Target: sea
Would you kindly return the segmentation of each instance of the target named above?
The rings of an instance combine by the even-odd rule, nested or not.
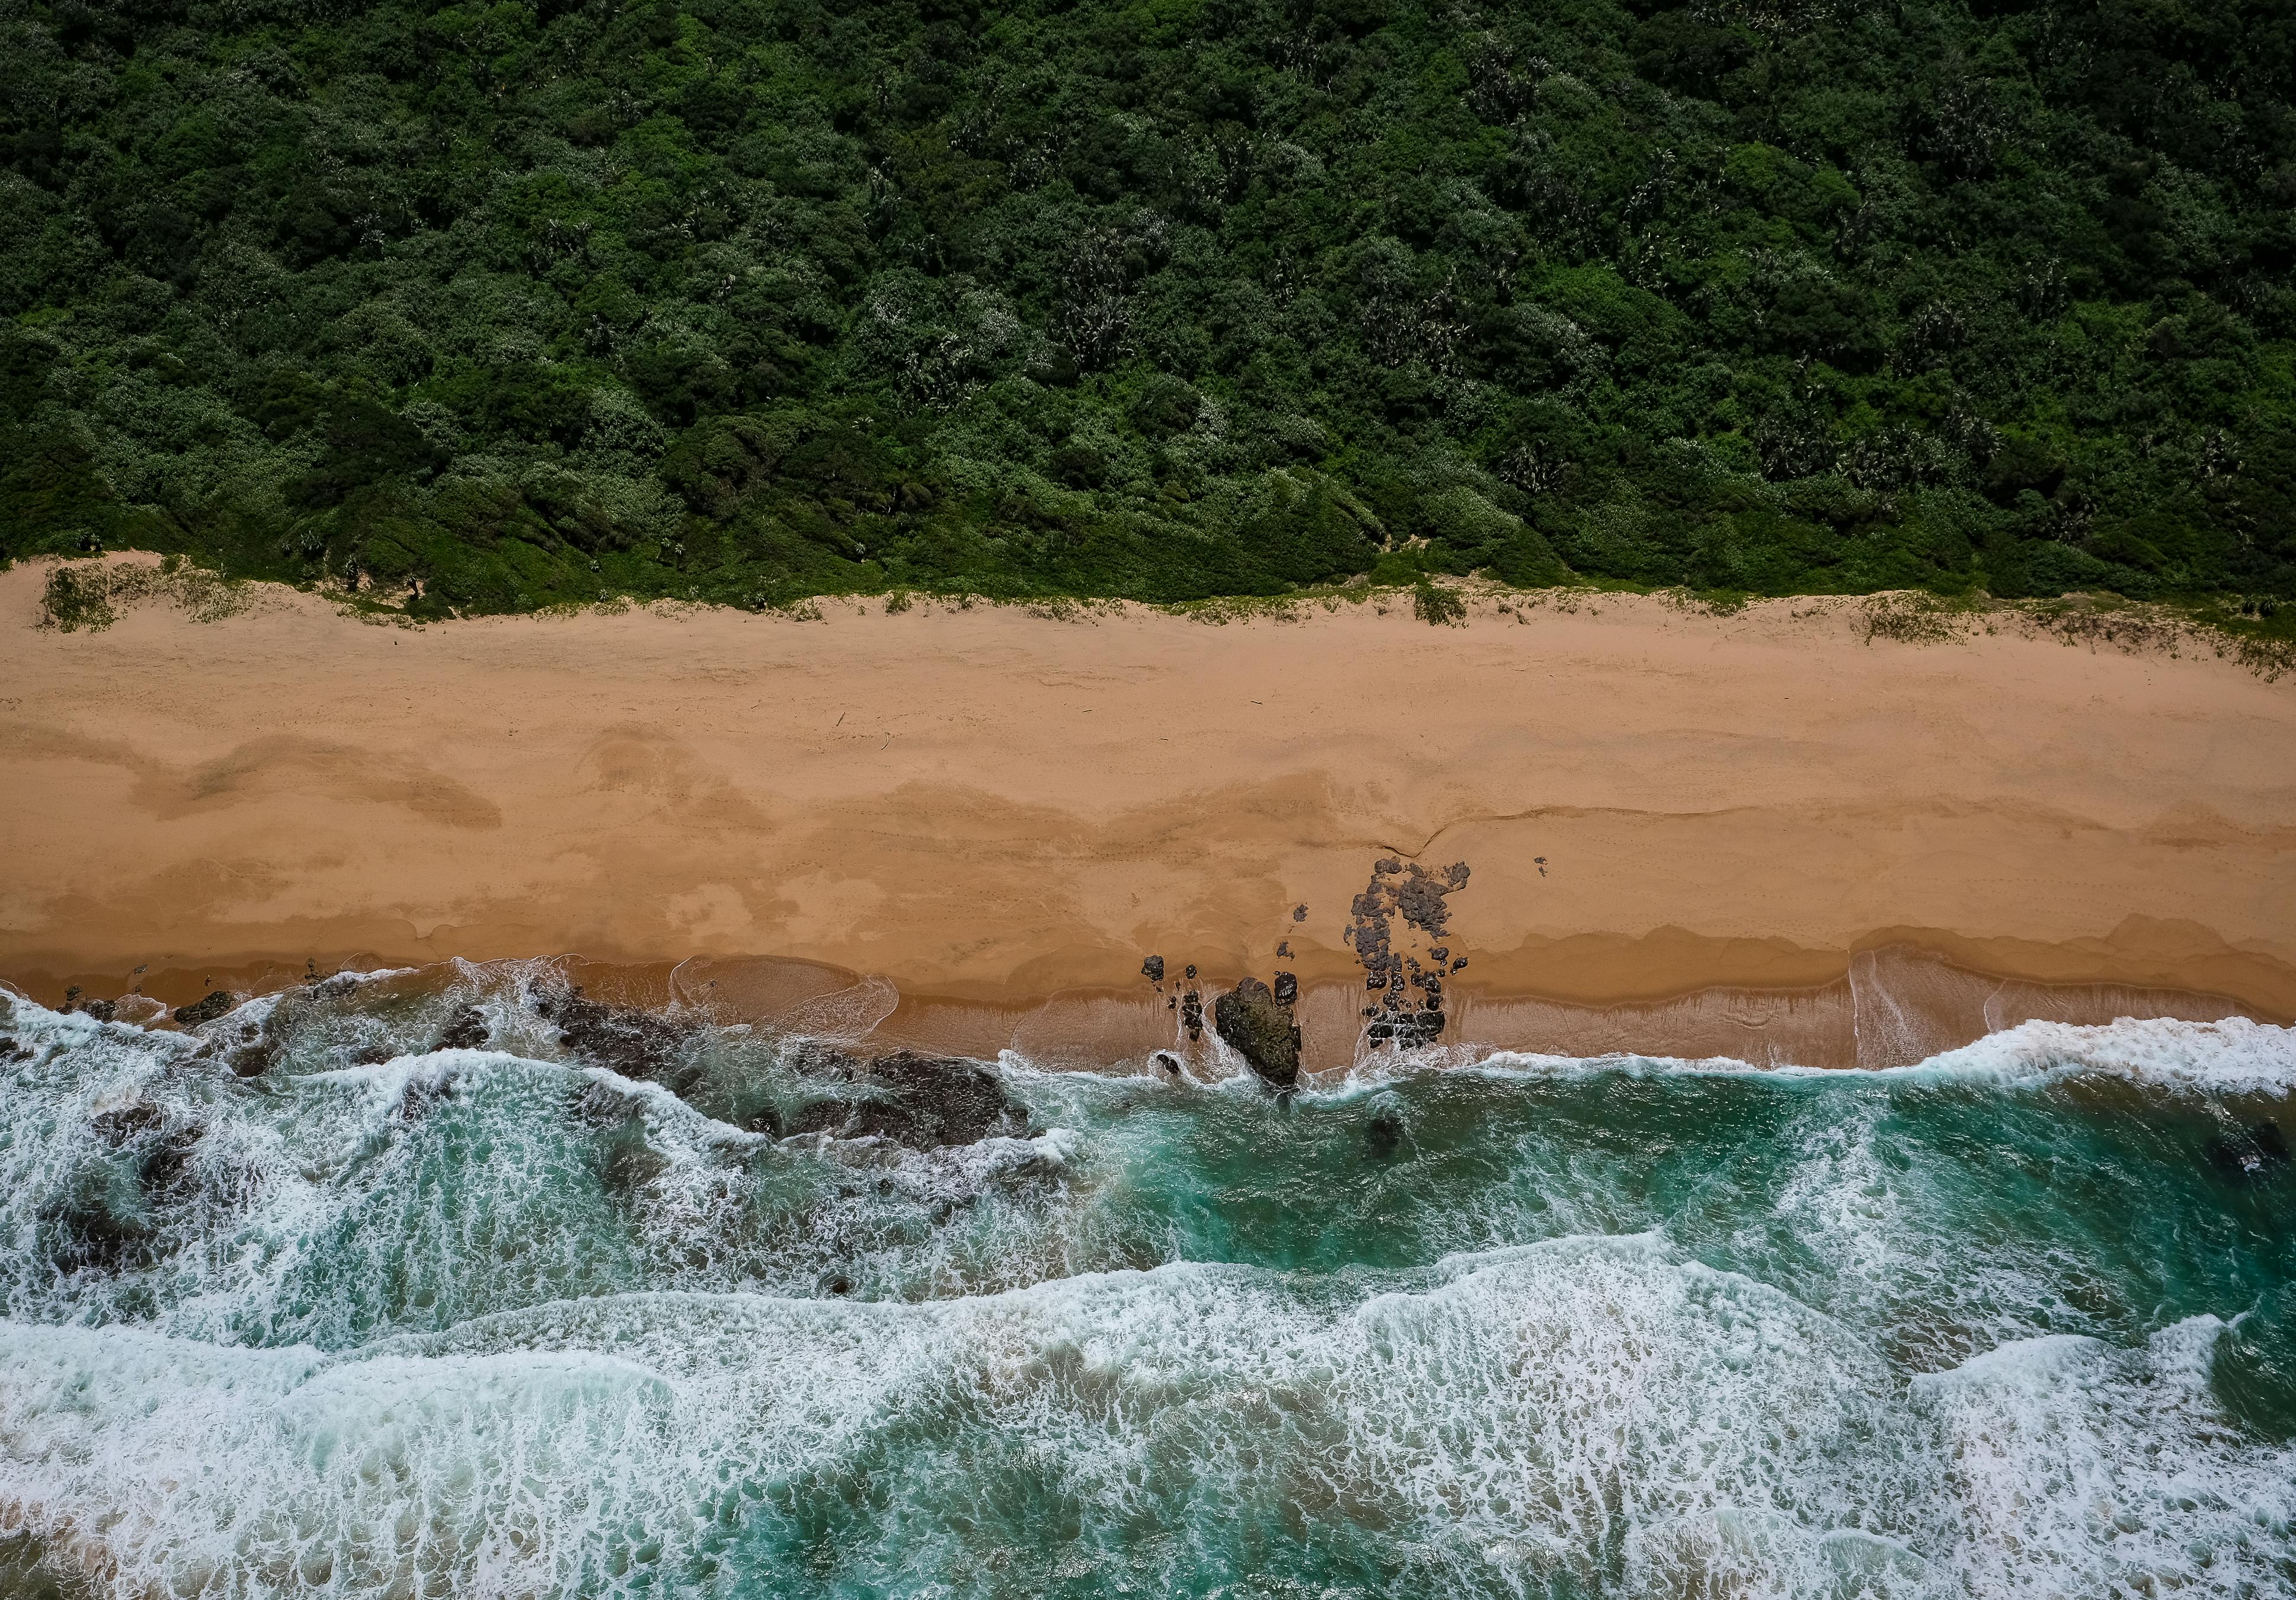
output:
[[[2265,1596],[2296,1593],[2296,1031],[2246,1020],[2027,1022],[1913,1065],[1865,1072],[1685,1060],[1376,1050],[1280,1094],[1221,1050],[1054,1071],[1009,1052],[965,1079],[1000,1129],[946,1145],[903,1130],[860,1046],[685,1010],[636,1025],[644,1058],[585,1050],[547,1013],[548,964],[337,976],[161,1028],[0,998],[0,1596],[45,1596],[932,1597]]]

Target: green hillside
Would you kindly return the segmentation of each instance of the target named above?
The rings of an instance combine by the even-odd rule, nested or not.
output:
[[[1175,0],[1029,6],[689,0],[534,5],[53,0],[11,8],[0,40],[0,554],[155,547],[239,575],[342,583],[422,615],[662,594],[753,604],[898,587],[1176,601],[1431,571],[1751,591],[2237,595],[2264,613],[2296,587],[2296,11],[2268,0],[2060,0],[1988,5],[1713,0],[1687,7],[1358,0]]]

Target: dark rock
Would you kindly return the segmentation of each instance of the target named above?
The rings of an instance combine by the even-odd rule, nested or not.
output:
[[[149,1261],[157,1231],[147,1220],[122,1208],[110,1192],[90,1189],[67,1197],[44,1209],[41,1218],[52,1230],[47,1244],[48,1255],[59,1270],[68,1273],[88,1270],[111,1275]]]
[[[1187,981],[1194,981],[1198,975],[1197,966],[1193,964],[1189,964],[1185,968],[1184,976]]]
[[[484,1047],[490,1036],[490,1029],[485,1014],[477,1005],[466,1005],[449,1022],[438,1041],[437,1049],[476,1049]]]
[[[571,1120],[594,1130],[606,1130],[619,1127],[640,1117],[634,1094],[607,1083],[584,1080],[572,1091],[567,1111]]]
[[[1275,973],[1273,993],[1275,1004],[1287,1009],[1293,1007],[1297,1002],[1299,989],[1298,981],[1295,973],[1287,971]]]
[[[1183,994],[1181,1010],[1183,1025],[1191,1041],[1201,1040],[1203,1029],[1202,1004],[1200,990],[1191,989]]]
[[[1308,915],[1308,907],[1303,903],[1295,906],[1292,913],[1292,920],[1296,923],[1304,922]]]
[[[2292,1153],[2278,1125],[2263,1121],[2236,1134],[2210,1142],[2207,1152],[2210,1161],[2223,1175],[2239,1182],[2258,1182],[2290,1162]]]
[[[599,1174],[602,1185],[611,1192],[627,1194],[647,1186],[668,1170],[671,1159],[652,1147],[644,1139],[642,1123],[635,1118],[605,1140],[600,1152]]]
[[[390,1046],[382,1045],[370,1045],[360,1047],[351,1056],[351,1065],[369,1065],[379,1064],[392,1059],[398,1053]]]
[[[155,1131],[164,1125],[164,1115],[158,1107],[144,1102],[138,1102],[100,1113],[91,1119],[89,1128],[104,1144],[115,1149],[122,1147],[142,1135]]]
[[[536,1009],[561,1030],[562,1044],[585,1059],[636,1080],[660,1082],[676,1092],[690,1085],[699,1072],[687,1062],[688,1030],[658,1015],[637,1008],[616,1006],[584,998],[578,986],[543,990],[535,999]]]
[[[182,1027],[195,1027],[210,1022],[234,1009],[238,1002],[230,991],[218,989],[210,992],[196,1002],[176,1009],[172,1013],[174,1021]]]
[[[803,1107],[789,1122],[789,1133],[829,1132],[842,1137],[878,1136],[918,1150],[972,1144],[991,1136],[1024,1136],[1029,1129],[1026,1112],[1007,1095],[1001,1079],[993,1071],[973,1062],[905,1051],[878,1058],[854,1074],[854,1083],[868,1092],[864,1097],[824,1099]]]
[[[391,1114],[398,1120],[407,1123],[419,1121],[441,1103],[452,1099],[454,1093],[452,1079],[443,1074],[435,1076],[422,1074],[409,1078]]]
[[[157,1203],[171,1203],[187,1198],[194,1186],[191,1168],[192,1154],[205,1129],[188,1124],[168,1131],[156,1139],[138,1167],[137,1180],[147,1199]]]
[[[1266,984],[1246,976],[1231,990],[1216,997],[1213,1020],[1219,1037],[1242,1055],[1256,1073],[1278,1088],[1291,1088],[1298,1079],[1301,1033]]]
[[[1177,1077],[1182,1072],[1182,1063],[1179,1058],[1171,1053],[1159,1051],[1152,1057],[1153,1063],[1168,1076]]]
[[[235,1075],[243,1078],[253,1078],[269,1071],[285,1053],[298,1027],[308,1018],[316,1003],[309,989],[290,990],[275,997],[258,1026],[242,1026],[238,1040],[224,1049],[224,1057]]]
[[[117,1006],[114,1001],[94,999],[80,999],[72,1003],[67,1009],[87,1015],[100,1022],[111,1022],[116,1019]]]
[[[1365,1128],[1365,1142],[1366,1152],[1372,1160],[1384,1161],[1393,1157],[1400,1146],[1405,1130],[1401,1117],[1391,1108],[1382,1107],[1374,1113]]]
[[[1151,955],[1144,959],[1141,968],[1142,975],[1153,983],[1161,983],[1165,973],[1165,962],[1160,955]]]
[[[70,1193],[44,1209],[41,1218],[50,1229],[49,1254],[60,1270],[112,1273],[148,1265],[154,1258],[159,1232],[150,1214],[153,1208],[179,1203],[193,1192],[193,1156],[205,1128],[189,1122],[169,1128],[162,1110],[140,1101],[91,1118],[90,1129],[106,1146],[120,1153],[130,1185],[120,1185],[121,1166],[100,1165],[83,1173]]]

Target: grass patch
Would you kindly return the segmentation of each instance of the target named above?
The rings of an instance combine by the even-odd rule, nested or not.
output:
[[[1420,620],[1431,626],[1464,626],[1467,616],[1464,599],[1453,591],[1423,578],[1413,588],[1413,611]]]

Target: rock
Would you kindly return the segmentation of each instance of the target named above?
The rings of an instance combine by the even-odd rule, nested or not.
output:
[[[690,1085],[698,1073],[685,1057],[689,1031],[663,1018],[638,1008],[616,1006],[584,998],[578,986],[544,990],[535,998],[536,1010],[560,1028],[562,1045],[584,1058],[635,1080],[659,1082],[676,1092]]]
[[[164,1115],[158,1107],[141,1101],[96,1114],[90,1120],[90,1128],[105,1145],[115,1149],[124,1146],[140,1135],[156,1131],[164,1124]]]
[[[2263,1121],[2238,1134],[2212,1141],[2207,1149],[2210,1161],[2220,1173],[2238,1182],[2257,1182],[2267,1177],[2276,1169],[2286,1166],[2292,1157],[2289,1145],[2276,1123]]]
[[[1165,962],[1160,955],[1151,955],[1144,959],[1141,969],[1142,975],[1153,983],[1161,983],[1165,973]]]
[[[419,1074],[409,1077],[391,1113],[395,1120],[409,1124],[421,1120],[439,1104],[454,1098],[453,1080],[443,1073],[436,1076]]]
[[[1267,986],[1256,978],[1245,977],[1231,990],[1215,998],[1213,1023],[1221,1038],[1242,1055],[1253,1071],[1273,1086],[1287,1089],[1297,1084],[1301,1037],[1288,1011],[1280,1005]]]
[[[1183,1025],[1191,1041],[1201,1039],[1203,1022],[1201,992],[1193,989],[1186,991],[1182,997],[1181,1013]]]
[[[1289,1010],[1296,1005],[1298,995],[1298,981],[1295,973],[1287,971],[1275,973],[1273,994],[1275,1005]]]
[[[1391,1108],[1382,1107],[1375,1112],[1365,1128],[1365,1142],[1366,1152],[1374,1161],[1384,1161],[1393,1157],[1400,1146],[1405,1130],[1401,1117]]]
[[[1178,1057],[1172,1053],[1160,1051],[1154,1054],[1152,1060],[1154,1064],[1168,1076],[1177,1078],[1181,1073],[1182,1064]]]
[[[1026,1136],[1029,1123],[1025,1112],[1009,1097],[998,1075],[976,1063],[904,1051],[878,1058],[853,1073],[853,1082],[868,1092],[865,1097],[825,1099],[803,1107],[789,1122],[790,1133],[828,1132],[842,1137],[879,1136],[919,1151],[974,1143],[993,1136]]]
[[[220,1017],[234,1008],[238,1000],[230,991],[219,989],[211,992],[194,1003],[177,1008],[172,1013],[173,1020],[182,1027],[193,1027],[203,1025]]]
[[[435,1049],[475,1049],[484,1047],[490,1036],[490,1028],[483,1013],[475,1005],[466,1005],[450,1021],[442,1033]]]
[[[67,1009],[87,1015],[100,1022],[111,1022],[116,1019],[117,1006],[115,1002],[97,999],[82,999],[76,1002]]]

